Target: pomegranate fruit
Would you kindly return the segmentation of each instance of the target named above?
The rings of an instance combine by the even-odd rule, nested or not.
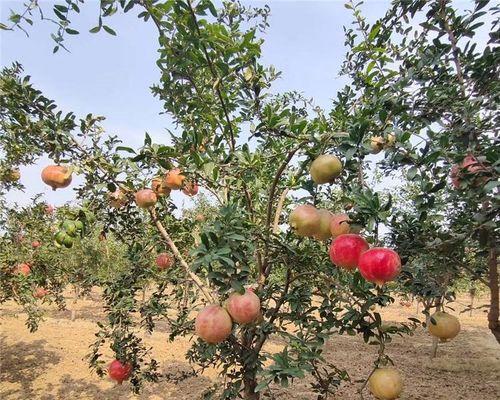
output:
[[[138,207],[143,208],[149,208],[153,207],[156,203],[157,201],[157,197],[154,191],[150,189],[144,189],[137,191],[135,194],[135,201]]]
[[[401,269],[401,260],[398,254],[393,250],[386,248],[373,248],[361,254],[358,265],[360,273],[366,280],[374,283],[379,286],[381,286],[386,282],[393,280],[399,273]]]
[[[315,238],[323,241],[331,238],[330,226],[332,219],[334,215],[329,211],[325,209],[318,209],[318,213],[320,217],[320,221],[316,232],[314,235]]]
[[[6,171],[3,177],[3,180],[6,182],[16,182],[20,180],[21,176],[20,170],[17,168],[13,168]]]
[[[41,287],[38,287],[34,290],[33,295],[34,297],[38,299],[40,299],[44,297],[48,294],[48,291],[45,289]]]
[[[184,185],[183,192],[183,193],[189,196],[194,196],[198,193],[199,189],[197,183],[193,182],[188,182]]]
[[[46,205],[44,209],[45,214],[48,215],[52,215],[54,213],[55,209],[52,205]]]
[[[156,177],[152,179],[151,189],[159,196],[167,196],[170,194],[171,190],[164,183],[164,179],[161,177]]]
[[[128,363],[123,363],[119,360],[115,360],[110,363],[108,369],[108,373],[110,378],[114,380],[119,384],[122,384],[122,382],[130,377],[132,370],[132,366]]]
[[[174,262],[174,260],[170,254],[166,253],[161,253],[157,256],[156,260],[156,264],[157,266],[160,270],[164,270],[169,268],[173,266]]]
[[[198,313],[195,323],[195,331],[198,336],[207,343],[214,344],[222,342],[231,334],[232,328],[232,321],[230,316],[225,309],[218,305],[213,304],[207,306]]]
[[[111,206],[115,208],[120,208],[126,205],[127,203],[127,199],[126,194],[120,189],[118,189],[108,194],[109,201]]]
[[[398,398],[402,392],[403,386],[402,378],[397,370],[393,368],[377,368],[373,373],[369,379],[369,385],[370,391],[378,400],[393,400]]]
[[[350,224],[350,220],[347,214],[334,214],[330,222],[329,228],[331,236],[335,238],[336,237],[341,235],[350,233],[351,228]]]
[[[15,267],[14,272],[15,273],[19,275],[27,276],[30,274],[31,270],[31,268],[29,264],[25,263],[20,263],[22,264],[19,264]]]
[[[428,328],[430,334],[441,339],[445,341],[453,338],[458,335],[461,329],[460,323],[458,319],[454,316],[450,314],[443,312],[439,311],[432,315],[429,323]]]
[[[339,158],[333,155],[325,154],[318,157],[313,161],[310,167],[310,174],[313,181],[317,184],[331,183],[336,178],[341,174],[342,170],[342,164]]]
[[[36,249],[37,248],[41,246],[41,243],[38,241],[33,241],[32,244],[32,248]]]
[[[65,166],[57,165],[49,165],[42,170],[41,177],[43,182],[48,185],[54,190],[61,188],[65,188],[71,184],[72,178],[72,169]]]
[[[171,189],[176,190],[181,188],[185,179],[185,177],[181,172],[179,168],[175,168],[175,169],[169,171],[166,175],[163,183],[167,188]]]
[[[477,160],[477,158],[472,155],[467,155],[460,164],[454,165],[451,169],[450,177],[454,188],[459,189],[462,184],[462,180],[467,174],[472,175],[476,175],[481,173],[488,172],[488,168]],[[488,177],[483,177],[480,179],[473,179],[473,185],[476,186],[486,181]]]
[[[195,217],[195,220],[199,222],[204,222],[206,219],[205,215],[201,214],[197,214]]]
[[[320,224],[320,215],[315,207],[311,205],[299,205],[292,211],[289,217],[289,222],[290,226],[294,229],[297,235],[302,236],[312,236],[318,232],[318,228]]]
[[[374,154],[378,154],[383,149],[385,141],[383,137],[379,136],[373,136],[372,138],[371,136],[370,143],[371,153]]]
[[[396,135],[393,133],[388,133],[386,137],[384,147],[387,148],[392,147],[395,145],[396,141]]]
[[[247,289],[243,295],[236,292],[230,295],[226,303],[226,308],[233,321],[239,324],[246,324],[254,322],[258,319],[260,312],[260,299],[251,289]]]
[[[358,265],[358,261],[362,253],[368,250],[369,246],[365,239],[358,235],[354,234],[343,234],[334,239],[330,247],[329,253],[332,263],[348,270],[354,270]]]

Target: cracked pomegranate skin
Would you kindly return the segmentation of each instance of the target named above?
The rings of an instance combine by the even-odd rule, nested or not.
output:
[[[399,273],[401,269],[401,260],[398,254],[394,250],[385,248],[373,248],[368,250],[361,255],[359,261],[359,269],[361,274],[366,280],[374,283],[380,286],[389,281],[393,280]]]
[[[330,247],[329,253],[332,263],[340,267],[350,270],[355,269],[358,265],[359,256],[368,249],[369,245],[364,238],[356,234],[343,234],[334,239]]]
[[[110,378],[116,381],[120,384],[125,380],[129,378],[132,370],[132,366],[127,363],[123,363],[118,360],[114,360],[108,367],[108,371]]]

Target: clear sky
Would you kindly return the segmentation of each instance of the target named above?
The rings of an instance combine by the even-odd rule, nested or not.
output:
[[[70,50],[70,54],[64,50],[52,55],[53,42],[49,36],[54,30],[54,24],[36,21],[33,27],[28,27],[29,38],[21,31],[10,32],[0,31],[0,64],[5,67],[14,61],[22,62],[26,73],[32,76],[32,83],[48,97],[54,100],[64,112],[72,111],[81,116],[91,113],[106,116],[104,126],[109,133],[116,134],[130,146],[138,147],[143,143],[144,132],[148,132],[156,142],[165,142],[167,138],[168,119],[160,113],[162,109],[161,103],[151,95],[149,87],[158,81],[159,73],[156,65],[157,37],[154,25],[137,19],[134,12],[109,18],[107,23],[118,33],[116,37],[103,33],[91,34],[87,31],[96,24],[98,13],[98,1],[89,1],[81,8],[81,14],[70,17],[74,28],[80,31],[80,35],[67,37],[66,44]],[[343,79],[338,77],[339,68],[345,54],[343,26],[351,23],[350,11],[344,7],[344,1],[287,1],[273,0],[268,2],[271,7],[270,27],[265,37],[266,41],[263,50],[265,64],[271,64],[283,72],[282,78],[275,85],[273,91],[299,90],[309,97],[313,97],[318,105],[327,107],[343,84]],[[39,176],[40,166],[22,168],[22,181],[30,186],[26,193],[14,191],[9,194],[9,200],[23,202],[36,193],[43,193],[48,201],[57,205],[74,198],[71,190],[53,192],[41,182]],[[364,6],[364,14],[371,22],[383,14],[389,5],[389,1],[379,0],[368,0]],[[23,7],[21,1],[0,0],[0,21],[6,22],[10,9],[19,10]],[[42,5],[47,15],[52,14],[52,2],[42,1]],[[265,4],[252,1],[247,4]]]

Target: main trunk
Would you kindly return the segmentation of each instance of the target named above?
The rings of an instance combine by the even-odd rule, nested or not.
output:
[[[249,400],[257,400],[261,399],[259,393],[256,393],[255,390],[257,383],[256,378],[254,373],[250,373],[246,372],[243,380],[244,388],[244,399]]]
[[[499,281],[497,257],[496,242],[494,235],[492,235],[490,242],[490,250],[488,263],[489,265],[489,277],[490,299],[490,309],[488,315],[488,324],[489,328],[495,337],[498,343],[500,343],[500,324],[499,317],[500,319],[499,290]]]

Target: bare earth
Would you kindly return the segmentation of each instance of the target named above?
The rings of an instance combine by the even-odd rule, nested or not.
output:
[[[70,321],[70,311],[58,311],[54,306],[45,306],[47,313],[37,332],[31,334],[24,325],[25,317],[14,303],[4,304],[0,310],[0,338],[1,342],[0,377],[0,396],[1,400],[34,399],[52,400],[59,399],[145,399],[149,400],[172,399],[202,399],[203,392],[218,380],[217,372],[212,370],[202,375],[193,375],[191,367],[184,360],[184,354],[190,346],[189,338],[168,343],[168,334],[164,331],[157,332],[146,338],[146,342],[154,348],[154,356],[160,363],[164,377],[156,384],[148,384],[139,395],[132,394],[128,383],[118,386],[106,378],[102,379],[91,373],[85,358],[97,330],[95,322],[104,317],[95,292],[92,299],[79,300],[77,306],[77,320]],[[471,317],[468,312],[460,315],[462,331],[453,341],[440,345],[437,359],[429,359],[431,340],[428,334],[420,328],[413,337],[396,338],[388,347],[387,351],[403,375],[405,388],[401,399],[500,400],[500,347],[488,330],[485,310],[481,309],[473,312]],[[352,383],[342,385],[334,399],[359,399],[358,389],[371,370],[376,354],[376,348],[365,344],[357,337],[342,336],[333,338],[327,345],[326,357],[328,361],[349,371]],[[318,397],[313,393],[307,380],[294,382],[287,390],[277,387],[273,388],[274,399],[297,400],[314,399]],[[397,303],[381,311],[385,321],[400,322],[415,315],[415,305],[406,308]],[[464,297],[457,300],[456,312],[462,309],[468,300]],[[279,350],[281,346],[276,342],[271,342],[266,351]],[[371,399],[370,395],[365,391],[365,399]],[[68,307],[72,303],[68,297]]]

